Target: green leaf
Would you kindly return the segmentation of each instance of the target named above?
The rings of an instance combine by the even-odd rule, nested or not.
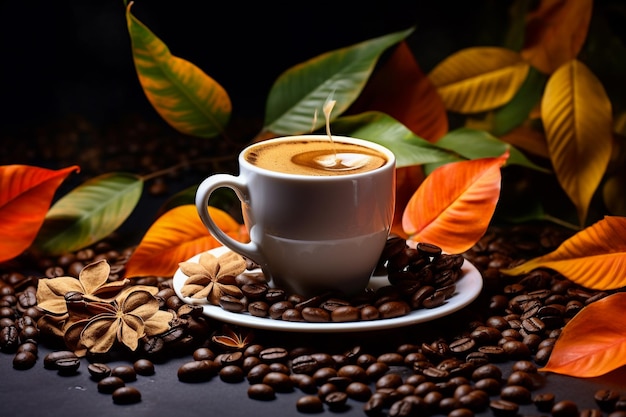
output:
[[[503,135],[522,124],[528,117],[532,109],[540,102],[548,76],[531,67],[526,79],[514,97],[505,105],[494,112],[492,133],[497,136]]]
[[[126,14],[128,29],[131,38],[133,58],[139,80],[148,100],[163,119],[181,133],[199,137],[210,138],[223,132],[230,119],[232,108],[230,99],[224,88],[195,65],[171,54],[167,46],[130,12],[131,1]]]
[[[510,155],[507,161],[507,165],[519,165],[549,174],[550,171],[529,161],[525,155],[514,147],[502,141],[485,131],[468,128],[460,128],[450,132],[436,142],[439,147],[453,151],[463,158],[468,159],[474,159],[500,156],[509,148]],[[441,164],[430,164],[426,168],[426,172],[430,172]]]
[[[365,41],[354,45],[325,53],[292,67],[278,77],[268,95],[264,125],[264,130],[280,135],[299,134],[315,130],[324,125],[323,105],[329,97],[337,101],[331,116],[331,121],[345,111],[360,94],[381,54],[388,48],[407,37],[415,28],[408,29]],[[318,113],[317,122],[313,123],[316,109]]]
[[[42,227],[34,243],[35,248],[50,255],[56,255],[82,249],[102,239],[114,231],[125,221],[135,208],[141,196],[143,188],[143,180],[136,175],[124,173],[112,173],[99,176],[87,181],[71,191],[56,202],[47,213]]]
[[[391,150],[396,156],[396,167],[400,167],[433,163],[444,163],[456,161],[460,159],[453,153],[439,147],[417,136],[400,122],[386,114],[372,111],[352,116],[347,116],[336,119],[333,125],[333,130],[336,134],[364,139],[384,146]]]

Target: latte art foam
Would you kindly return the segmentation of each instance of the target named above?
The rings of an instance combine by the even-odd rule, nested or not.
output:
[[[370,171],[383,166],[387,161],[386,157],[377,151],[360,145],[347,143],[335,143],[334,149],[330,141],[316,140],[303,140],[266,144],[260,144],[251,149],[244,155],[246,160],[252,164],[261,168],[290,174],[322,176],[345,175]]]
[[[297,165],[306,166],[314,169],[318,169],[326,171],[349,171],[362,169],[370,165],[375,164],[376,156],[362,154],[360,153],[327,153],[327,151],[313,151],[296,155],[292,158],[292,162]]]

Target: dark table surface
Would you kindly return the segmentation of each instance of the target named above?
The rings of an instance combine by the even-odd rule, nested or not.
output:
[[[183,354],[155,364],[155,374],[151,376],[137,376],[137,380],[126,384],[140,389],[142,401],[131,405],[118,405],[113,403],[111,395],[98,392],[96,382],[92,380],[87,370],[88,361],[83,358],[78,372],[70,376],[61,376],[54,370],[44,369],[43,358],[51,349],[42,344],[39,353],[39,360],[33,368],[28,370],[15,370],[12,366],[12,354],[0,353],[0,374],[2,378],[0,385],[0,415],[79,417],[88,416],[162,416],[193,415],[236,416],[248,415],[267,416],[303,416],[296,408],[296,400],[305,394],[296,389],[291,393],[279,393],[274,401],[261,401],[249,399],[247,395],[248,382],[225,383],[216,376],[210,381],[198,383],[183,383],[178,380],[177,371],[182,364],[192,359],[190,354]],[[463,320],[463,310],[448,317],[430,323],[415,325],[390,331],[377,331],[372,333],[346,334],[283,334],[268,332],[261,335],[267,343],[281,343],[287,339],[331,345],[357,343],[367,351],[368,342],[380,348],[388,347],[391,352],[403,340],[410,340],[412,335],[427,334],[437,327],[451,325],[449,320]],[[585,409],[599,409],[594,400],[595,391],[602,389],[614,389],[626,396],[626,369],[623,368],[598,378],[581,379],[553,374],[543,374],[543,384],[532,393],[553,392],[557,401],[568,399],[574,401],[581,411]],[[335,412],[326,409],[322,415],[364,416],[363,403],[350,399],[346,410]],[[544,415],[532,404],[520,406],[520,415]],[[498,364],[503,371],[504,379],[510,372],[513,361]],[[110,366],[132,363],[127,360],[111,361]],[[494,415],[487,408],[476,415]]]

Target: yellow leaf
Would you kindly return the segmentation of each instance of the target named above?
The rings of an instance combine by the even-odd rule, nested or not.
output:
[[[477,113],[494,109],[505,104],[511,100],[524,81],[529,71],[529,64],[516,52],[502,47],[470,47],[462,50],[449,56],[436,66],[428,75],[440,94],[448,110],[463,113]]]
[[[583,225],[586,219],[590,202],[607,168],[611,154],[612,144],[612,110],[611,103],[601,83],[581,61],[573,60],[564,65],[554,72],[547,83],[542,101],[542,116],[550,157],[558,181],[576,207],[580,224]]]
[[[197,254],[221,245],[210,234],[199,218],[195,205],[189,204],[175,207],[163,214],[150,228],[126,264],[126,278],[145,276],[173,276],[177,269],[179,263],[188,259]],[[213,207],[209,207],[209,214],[223,231],[234,239],[247,242],[248,236],[246,229],[225,212]]]
[[[518,275],[527,273],[538,268],[548,268],[558,272],[572,281],[587,288],[601,290],[608,290],[620,288],[626,285],[626,217],[606,216],[604,219],[585,229],[565,241],[554,251],[546,255],[535,258],[513,268],[500,270],[507,275]]]

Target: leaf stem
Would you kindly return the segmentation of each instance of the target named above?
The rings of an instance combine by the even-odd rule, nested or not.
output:
[[[207,163],[214,165],[225,161],[232,160],[237,156],[229,155],[219,157],[201,158],[191,161],[182,162],[173,166],[156,171],[146,175],[141,175],[140,177],[144,182],[152,179],[172,173],[182,168],[187,168],[192,165]]]

